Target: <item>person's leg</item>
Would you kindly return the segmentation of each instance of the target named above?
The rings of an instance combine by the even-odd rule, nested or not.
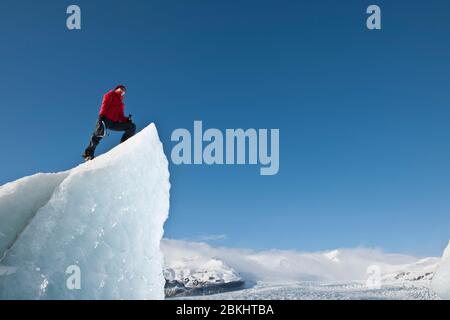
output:
[[[104,133],[104,129],[103,124],[101,119],[98,119],[94,132],[93,132],[91,137],[90,142],[83,155],[84,157],[91,156],[93,157],[97,146],[100,142],[103,137]]]
[[[108,120],[106,123],[107,128],[114,131],[125,131],[121,139],[121,143],[124,142],[135,134],[136,129],[136,125],[132,122],[120,123],[122,122],[113,122]]]
[[[126,140],[130,138],[135,134],[136,130],[136,125],[132,122],[127,122],[128,126],[125,131],[121,139],[121,143],[126,141]]]

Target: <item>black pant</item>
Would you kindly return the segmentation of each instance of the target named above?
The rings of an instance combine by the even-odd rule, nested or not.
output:
[[[98,121],[97,121],[95,129],[91,137],[89,145],[85,151],[85,155],[89,155],[93,156],[95,152],[97,146],[105,135],[105,128],[113,131],[125,131],[121,139],[121,143],[125,141],[134,135],[136,130],[136,126],[132,121],[124,123],[120,122],[114,122],[104,117],[99,117]]]

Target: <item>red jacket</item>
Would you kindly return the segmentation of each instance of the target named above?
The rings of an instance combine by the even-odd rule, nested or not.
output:
[[[123,97],[119,94],[114,91],[110,91],[104,95],[102,104],[101,109],[99,115],[105,117],[110,120],[114,122],[127,122],[128,118],[124,116],[124,108]]]

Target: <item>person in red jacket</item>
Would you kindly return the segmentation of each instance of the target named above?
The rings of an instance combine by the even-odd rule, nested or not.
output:
[[[123,101],[126,91],[126,87],[123,85],[119,85],[104,95],[98,119],[96,125],[96,127],[91,137],[89,145],[86,149],[82,156],[86,161],[94,159],[95,150],[100,141],[106,134],[106,130],[109,129],[113,131],[125,131],[121,139],[121,143],[134,135],[136,130],[136,126],[131,119],[131,114],[128,118],[124,116],[124,105]]]

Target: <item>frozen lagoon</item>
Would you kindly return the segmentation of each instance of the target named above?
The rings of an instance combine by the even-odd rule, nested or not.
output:
[[[178,298],[176,299],[197,300],[438,300],[441,298],[429,288],[424,285],[394,284],[384,285],[379,289],[370,289],[363,283],[335,284],[325,284],[309,282],[288,283],[258,282],[255,286],[237,291],[222,293],[213,295]]]

